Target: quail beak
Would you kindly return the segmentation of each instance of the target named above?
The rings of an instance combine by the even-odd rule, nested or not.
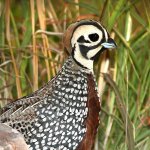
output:
[[[111,38],[109,38],[108,41],[101,44],[104,48],[109,49],[113,49],[117,47],[117,46],[113,39]]]

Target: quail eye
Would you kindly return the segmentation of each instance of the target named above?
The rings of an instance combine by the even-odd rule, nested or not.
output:
[[[92,34],[91,35],[90,33],[89,38],[92,42],[96,42],[99,38],[99,35],[96,33]]]

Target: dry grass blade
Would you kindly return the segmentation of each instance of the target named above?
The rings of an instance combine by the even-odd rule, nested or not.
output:
[[[34,0],[30,0],[30,4],[31,14],[32,28],[32,35],[33,49],[33,55],[34,53],[33,58],[33,62],[32,60],[33,66],[33,80],[34,78],[33,83],[33,89],[34,91],[38,89],[38,59],[37,52],[38,54],[36,46],[36,40],[34,35],[35,31],[35,11],[34,4],[35,6]]]
[[[51,1],[48,1],[48,5],[49,9],[48,7],[47,12],[48,14],[50,19],[54,21],[54,23],[52,25],[54,29],[54,31],[58,32],[61,31],[62,31],[62,26],[61,28],[60,22],[57,15],[56,11],[53,6]],[[57,24],[56,25],[56,23],[57,23]]]
[[[133,128],[132,123],[130,119],[126,110],[125,103],[124,105],[123,99],[117,86],[113,80],[111,79],[110,75],[104,73],[103,76],[104,74],[104,78],[107,83],[112,87],[115,93],[116,97],[116,103],[118,108],[123,120],[124,124],[124,129],[128,129],[126,131],[128,132],[126,133],[128,138],[127,137],[127,142],[129,150],[134,150],[135,148],[133,133]]]
[[[5,4],[5,11],[8,13],[4,13],[7,15],[5,16],[6,22],[6,37],[9,47],[11,56],[14,69],[16,77],[16,81],[17,93],[18,97],[21,97],[22,96],[22,92],[20,80],[19,75],[19,71],[17,67],[16,62],[13,51],[11,44],[10,28],[10,0],[7,0]]]
[[[40,28],[43,30],[45,30],[46,26],[45,20],[46,22],[45,14],[45,10],[44,1],[42,0],[36,0],[37,4],[38,18],[39,16]]]
[[[59,36],[63,36],[63,33],[59,32],[52,32],[41,30],[37,30],[35,34],[44,33],[42,34],[50,35]]]
[[[80,14],[79,9],[79,5],[76,5],[75,7],[76,9],[76,16],[79,16]],[[76,4],[77,3],[78,4],[79,2],[79,0],[74,0]]]
[[[37,9],[39,18],[40,26],[41,29],[44,30],[46,29],[46,21],[45,12],[45,8],[44,1],[40,0],[37,0]],[[44,48],[43,47],[42,51],[45,57],[48,57],[48,54],[49,56],[52,60],[52,55],[50,51],[49,50],[49,54],[48,51],[46,50],[49,46],[49,45],[47,41],[48,41],[47,36],[42,34],[42,40]],[[52,69],[52,74],[54,77],[55,73],[54,68],[53,69],[54,63],[52,62],[48,63],[50,62],[46,59],[45,60],[46,68],[48,80],[50,80],[51,76],[51,75],[50,73]],[[50,68],[51,65],[51,70]]]
[[[108,73],[108,70],[110,62],[109,58],[107,57],[107,53],[105,53],[104,57],[102,59],[101,65],[100,72],[107,73]],[[100,96],[101,98],[105,87],[105,83],[103,78],[101,75],[98,80],[98,87]]]

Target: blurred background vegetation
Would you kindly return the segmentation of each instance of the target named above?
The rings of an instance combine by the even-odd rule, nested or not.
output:
[[[69,24],[77,20],[87,18],[99,20],[108,30],[111,34],[111,37],[114,38],[118,46],[117,50],[104,52],[96,63],[95,68],[95,72],[102,104],[102,110],[100,115],[101,121],[95,145],[95,150],[149,150],[150,148],[150,0],[104,0],[46,0],[0,0],[0,105],[1,107],[15,99],[19,98],[36,90],[43,85],[55,75],[61,67],[67,56],[63,46],[61,33],[63,33]],[[49,36],[45,31],[49,31]],[[105,74],[103,74],[108,72],[109,76]]]

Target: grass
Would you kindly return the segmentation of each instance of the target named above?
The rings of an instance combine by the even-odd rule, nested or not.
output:
[[[28,1],[6,0],[4,1],[0,1],[0,104],[3,106],[14,99],[24,96],[36,90],[53,77],[58,72],[67,56],[64,50],[61,35],[69,24],[77,20],[85,18],[92,18],[101,21],[104,26],[106,26],[111,35],[115,40],[118,46],[116,51],[105,52],[96,63],[95,68],[95,73],[97,78],[98,86],[102,104],[102,110],[100,115],[101,121],[95,145],[95,150],[135,150],[148,150],[150,146],[150,54],[149,50],[150,46],[150,4],[149,0],[134,0],[130,1],[122,0],[115,1],[105,0],[94,1],[72,0],[58,0],[57,2],[53,0],[30,0]],[[37,31],[40,30],[52,31],[49,35]]]

